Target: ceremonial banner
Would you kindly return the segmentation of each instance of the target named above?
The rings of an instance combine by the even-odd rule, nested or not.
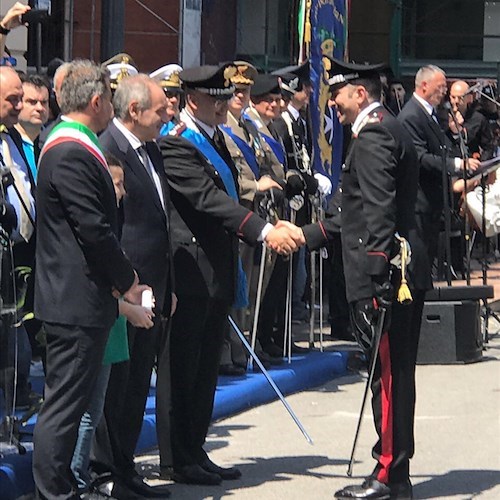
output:
[[[347,43],[348,9],[349,0],[310,0],[306,3],[304,43],[308,43],[310,37],[310,45],[306,51],[309,55],[311,66],[311,83],[313,87],[310,104],[310,108],[313,137],[313,167],[315,171],[325,174],[331,179],[334,193],[338,183],[342,160],[342,148],[343,140],[342,127],[339,123],[334,109],[327,106],[330,94],[327,79],[328,60],[324,56],[334,57],[343,60],[347,57]],[[308,38],[308,27],[311,31]]]

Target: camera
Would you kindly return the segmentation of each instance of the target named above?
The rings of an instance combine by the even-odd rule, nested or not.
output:
[[[13,176],[9,167],[7,167],[0,165],[0,179],[1,187],[0,191],[4,191],[8,186],[12,185],[14,181]]]
[[[31,9],[21,16],[21,24],[29,23],[27,24],[33,23],[40,22],[46,19],[49,14],[47,9]]]

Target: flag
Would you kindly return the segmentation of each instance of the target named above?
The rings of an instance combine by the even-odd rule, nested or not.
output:
[[[324,56],[334,57],[343,60],[347,58],[348,0],[312,0],[310,4],[309,19],[311,27],[310,56],[312,91],[310,105],[311,120],[313,135],[313,170],[329,177],[332,182],[334,193],[338,183],[341,169],[343,137],[342,127],[338,121],[335,111],[327,105],[330,95],[327,79],[328,60]]]

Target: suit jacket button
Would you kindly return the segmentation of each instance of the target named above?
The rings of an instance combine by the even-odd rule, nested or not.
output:
[[[361,238],[358,239],[360,240],[358,240],[361,245],[363,242]]]
[[[219,175],[218,171],[215,171],[215,175],[218,176]]]

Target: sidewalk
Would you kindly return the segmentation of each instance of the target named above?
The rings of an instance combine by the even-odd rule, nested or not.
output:
[[[207,446],[212,460],[222,465],[238,465],[244,474],[240,480],[225,482],[219,487],[203,487],[171,484],[172,497],[184,500],[219,499],[307,500],[333,498],[333,493],[347,484],[360,482],[372,469],[371,448],[375,437],[368,404],[359,442],[353,479],[345,477],[367,373],[352,373],[322,386],[288,397],[289,403],[314,441],[314,447],[308,444],[280,402],[274,402],[218,422],[212,427]],[[440,498],[451,499],[500,499],[500,335],[493,336],[481,362],[468,365],[417,366],[416,452],[412,464],[412,479],[416,499]],[[159,459],[154,453],[141,457],[142,468],[154,477]],[[492,321],[492,332],[499,326]]]

